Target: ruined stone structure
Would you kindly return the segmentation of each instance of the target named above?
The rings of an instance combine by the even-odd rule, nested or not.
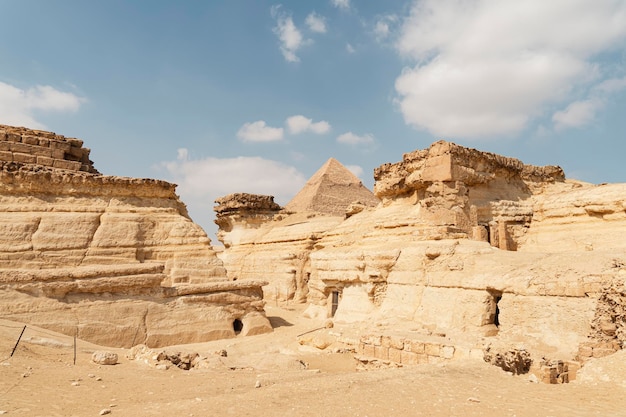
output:
[[[98,175],[81,140],[64,138],[53,133],[1,126],[0,131],[0,149],[0,173],[0,311],[3,318],[22,321],[105,345],[124,346],[141,343],[152,346],[203,341],[233,336],[237,333],[253,334],[272,330],[263,310],[262,281],[233,282],[227,279],[223,264],[217,257],[205,232],[189,218],[186,208],[175,194],[175,185],[163,181]]]
[[[498,353],[524,348],[538,364],[541,357],[556,361],[602,356],[621,348],[624,338],[624,278],[626,274],[623,233],[626,229],[626,184],[596,186],[565,179],[559,166],[536,167],[508,158],[440,141],[426,149],[407,153],[399,163],[385,164],[375,170],[375,194],[382,202],[375,208],[362,211],[320,227],[318,216],[291,214],[278,221],[268,218],[266,224],[255,223],[254,233],[247,233],[242,217],[237,236],[225,250],[225,257],[236,251],[238,259],[254,259],[255,265],[264,265],[263,257],[291,254],[285,247],[301,247],[298,258],[307,260],[305,287],[301,291],[310,305],[305,314],[312,317],[334,317],[335,321],[371,324],[370,336],[393,334],[398,340],[395,355],[412,362],[443,355],[414,356],[411,345],[433,336],[445,339],[429,343],[447,348],[446,355],[467,355],[477,349]],[[265,269],[249,267],[244,279],[273,278]],[[360,341],[359,353],[375,352],[377,344]],[[389,359],[388,345],[377,351]],[[222,238],[229,241],[231,232],[222,230]],[[266,236],[286,236],[281,243]],[[286,234],[293,227],[298,233]]]
[[[83,147],[83,141],[75,138],[69,138],[50,132],[0,125],[0,161],[32,164],[69,170],[98,173],[89,157],[90,149]]]

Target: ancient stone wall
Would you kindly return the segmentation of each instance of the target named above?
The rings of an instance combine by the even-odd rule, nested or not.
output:
[[[61,169],[98,173],[89,157],[90,149],[83,147],[83,141],[75,138],[69,138],[50,132],[0,125],[0,161],[33,164]]]

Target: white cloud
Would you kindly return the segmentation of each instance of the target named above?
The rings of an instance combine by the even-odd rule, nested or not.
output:
[[[356,176],[360,178],[362,178],[363,172],[364,172],[362,167],[358,165],[347,165],[346,168]]]
[[[397,22],[398,19],[396,15],[387,15],[378,19],[378,20],[374,26],[374,34],[377,40],[381,41],[387,38],[391,33],[391,25]]]
[[[552,118],[556,130],[562,130],[568,128],[574,128],[581,127],[588,124],[594,120],[597,111],[603,107],[603,102],[598,99],[591,99],[589,100],[575,101],[568,106],[565,110],[556,112]]]
[[[362,135],[360,136],[355,134],[351,132],[347,132],[337,137],[337,142],[344,144],[353,145],[368,145],[374,143],[374,139],[373,135],[369,134]]]
[[[346,51],[350,54],[354,54],[356,51],[354,47],[349,43],[347,43],[346,46]]]
[[[626,88],[626,77],[624,77],[619,79],[615,78],[606,80],[600,83],[595,87],[594,91],[601,93],[615,93],[621,90]]]
[[[309,28],[312,32],[321,33],[326,33],[327,29],[326,26],[326,22],[324,17],[312,11],[306,18],[305,22]]]
[[[580,99],[572,102],[563,110],[555,112],[552,117],[555,130],[559,131],[568,128],[580,128],[591,123],[596,119],[596,115],[606,104],[611,94],[614,94],[626,88],[626,77],[621,78],[615,78],[604,80],[593,87],[590,91],[586,99]]]
[[[374,28],[374,32],[377,38],[381,39],[386,38],[389,34],[390,31],[389,26],[387,22],[381,20],[377,22]]]
[[[329,132],[331,128],[330,124],[326,121],[322,121],[313,123],[312,119],[307,118],[302,115],[296,115],[288,118],[285,122],[291,134],[299,134],[308,131],[318,134],[323,134]]]
[[[342,10],[349,10],[350,8],[350,0],[331,0],[331,3],[333,6]]]
[[[160,168],[167,170],[167,179],[178,184],[177,193],[186,204],[191,208],[190,213],[193,219],[202,225],[209,234],[217,229],[206,219],[213,218],[213,203],[215,199],[232,193],[241,192],[269,195],[273,195],[277,203],[284,205],[303,187],[307,178],[295,168],[279,162],[258,157],[217,158],[209,157],[202,159],[190,159],[188,149],[178,149],[178,156],[177,160],[160,163]]]
[[[273,29],[273,32],[278,36],[281,45],[280,48],[285,59],[289,62],[299,62],[299,59],[296,53],[306,42],[301,33],[295,25],[291,16],[281,11],[279,6],[273,6],[271,9],[271,14],[276,20],[276,25]]]
[[[86,100],[71,93],[59,91],[50,86],[44,86],[38,85],[25,90],[6,83],[0,82],[0,123],[21,126],[38,129],[46,129],[45,125],[36,120],[34,112],[41,111],[73,112],[77,111]]]
[[[260,120],[250,123],[246,123],[241,127],[237,133],[238,138],[239,138],[246,142],[269,142],[282,140],[283,136],[283,128],[276,128],[267,126],[265,121]]]
[[[476,138],[520,133],[533,120],[554,106],[567,101],[585,100],[580,95],[602,81],[602,75],[606,72],[599,61],[593,59],[600,53],[625,44],[626,38],[626,2],[619,0],[586,1],[582,0],[514,0],[500,1],[478,0],[426,0],[415,2],[408,17],[404,20],[396,48],[401,55],[416,62],[414,67],[404,69],[396,81],[397,103],[407,123],[440,136]]]

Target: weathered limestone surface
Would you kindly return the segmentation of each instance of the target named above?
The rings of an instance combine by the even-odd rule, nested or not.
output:
[[[311,274],[309,255],[324,232],[337,226],[348,216],[376,206],[379,201],[353,174],[332,157],[315,173],[299,193],[283,209],[273,202],[273,197],[241,193],[229,195],[216,200],[217,223],[220,228],[217,238],[225,244],[225,252],[220,255],[231,279],[263,279],[270,283],[264,290],[266,300],[293,300],[304,302],[307,296],[307,283]]]
[[[186,208],[175,194],[175,185],[159,180],[125,178],[99,175],[89,161],[84,170],[79,167],[62,169],[35,163],[12,162],[0,161],[0,309],[2,316],[78,336],[86,340],[107,345],[130,346],[133,342],[155,346],[171,343],[186,343],[235,336],[234,319],[243,322],[242,334],[251,334],[272,329],[263,313],[262,282],[236,283],[228,280],[223,264],[217,257],[205,232],[189,218]],[[46,138],[51,146],[57,142],[67,144],[70,153],[79,154],[83,141],[63,139],[52,133],[2,127],[0,131],[0,143],[22,143],[29,137]],[[16,140],[21,131],[21,142]]]
[[[626,184],[597,186],[566,180],[560,167],[534,167],[514,159],[466,148],[448,142],[437,142],[427,149],[406,153],[400,163],[383,165],[375,171],[375,193],[382,202],[375,208],[355,213],[320,232],[308,255],[306,291],[310,305],[305,314],[314,317],[333,317],[338,321],[371,323],[378,332],[390,331],[431,335],[446,335],[451,345],[486,349],[491,345],[500,352],[524,348],[535,358],[545,356],[555,361],[606,355],[621,347],[624,339],[626,256],[623,235],[626,230]],[[271,223],[265,223],[263,235],[248,235],[246,244],[249,248],[263,246],[266,253],[286,252],[285,248],[261,237],[271,233]],[[246,278],[260,278],[265,270],[250,267]],[[258,254],[255,263],[264,265]]]

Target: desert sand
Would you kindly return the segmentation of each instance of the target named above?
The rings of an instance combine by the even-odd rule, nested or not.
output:
[[[250,416],[488,416],[626,416],[625,367],[622,353],[590,361],[579,373],[577,380],[568,384],[552,385],[532,382],[528,375],[514,376],[477,359],[454,361],[441,365],[420,365],[361,370],[357,369],[357,362],[351,353],[330,353],[332,349],[320,350],[299,343],[297,335],[324,326],[322,322],[302,317],[302,305],[266,306],[267,315],[275,328],[273,333],[228,339],[198,344],[174,346],[168,350],[198,353],[208,359],[206,368],[185,371],[175,367],[160,370],[141,361],[126,359],[127,349],[111,349],[78,340],[75,366],[73,338],[29,325],[13,356],[9,356],[22,329],[21,323],[0,320],[0,412],[12,416],[97,416],[107,411],[112,415],[135,416],[204,416],[217,415]],[[94,350],[106,350],[118,353],[119,361],[116,365],[97,365],[90,360]],[[334,334],[350,334],[352,325],[337,323],[330,331]],[[228,351],[226,358],[217,354],[222,350]]]

